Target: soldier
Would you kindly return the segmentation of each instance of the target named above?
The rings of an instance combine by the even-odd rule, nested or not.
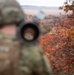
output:
[[[25,17],[23,12],[20,7],[19,3],[15,0],[0,0],[0,75],[52,75],[51,68],[51,67],[46,57],[39,46],[40,45],[34,44],[22,44],[16,37],[16,32],[17,26],[19,26],[22,21],[25,20]]]

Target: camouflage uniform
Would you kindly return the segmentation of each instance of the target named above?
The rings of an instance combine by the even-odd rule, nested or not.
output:
[[[46,57],[43,53],[38,45],[28,44],[22,44],[18,39],[17,41],[16,35],[10,35],[10,36],[0,32],[0,75],[52,75],[51,70],[51,68],[48,61]],[[24,20],[24,14],[20,7],[20,5],[14,0],[0,0],[0,25],[9,24],[15,23],[17,24]]]
[[[52,75],[51,70],[51,68],[48,61],[46,57],[43,53],[38,45],[26,45],[24,46],[23,47],[21,53],[20,62],[21,66],[20,67],[21,74],[19,75]]]
[[[4,69],[3,71],[6,69],[6,71],[1,74],[4,75],[2,74],[7,75],[11,75],[9,74],[14,75],[18,75],[20,71],[20,75],[52,75],[51,70],[51,68],[49,64],[48,63],[47,59],[43,53],[38,45],[29,45],[27,44],[23,45],[17,40],[15,36],[13,37],[14,36],[10,36],[10,37],[1,33],[0,34],[0,41],[1,39],[0,44],[0,51],[1,53],[1,49],[2,45],[4,48],[2,52],[5,54],[3,55],[8,54],[7,57],[7,59],[6,57],[2,57],[2,59],[6,59],[4,61],[5,61],[9,60],[9,64],[7,64],[11,66],[9,67],[8,65],[7,67],[3,66],[4,64],[1,66],[6,68]],[[18,65],[19,59],[19,55],[20,57],[20,64],[19,64]],[[19,67],[17,66],[21,65],[20,66],[20,69],[18,69]],[[11,65],[12,63],[12,67]],[[7,71],[9,72],[6,72]]]
[[[0,75],[19,75],[19,69],[18,71],[19,67],[19,57],[20,53],[19,55],[21,49],[21,45],[15,37],[16,36],[12,36],[6,35],[0,32]]]

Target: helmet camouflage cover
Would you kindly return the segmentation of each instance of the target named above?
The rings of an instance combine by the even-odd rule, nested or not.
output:
[[[15,23],[19,23],[24,20],[24,12],[22,10],[20,5],[19,4],[16,0],[0,0],[0,25],[7,24]]]

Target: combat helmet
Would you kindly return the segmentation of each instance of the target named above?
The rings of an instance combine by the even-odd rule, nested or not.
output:
[[[22,21],[23,21],[25,17],[23,16],[25,15],[21,8],[21,7],[17,1],[15,0],[7,0],[9,1],[5,0],[0,0],[0,25],[10,24],[14,23],[18,24]]]

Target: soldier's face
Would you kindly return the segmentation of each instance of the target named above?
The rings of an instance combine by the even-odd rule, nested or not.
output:
[[[0,29],[0,33],[1,32],[5,34],[9,34],[12,35],[12,34],[16,34],[16,28],[17,28],[15,24],[11,24],[13,25],[6,25]]]
[[[33,29],[29,28],[25,30],[24,33],[24,38],[29,41],[33,40],[35,36],[35,33]]]

